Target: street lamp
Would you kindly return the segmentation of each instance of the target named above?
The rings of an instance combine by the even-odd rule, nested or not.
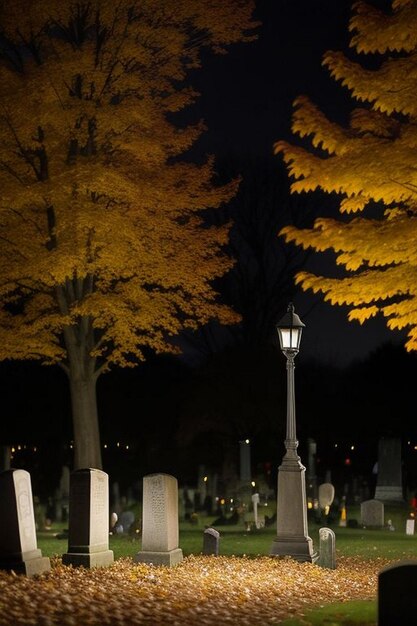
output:
[[[293,304],[289,304],[287,312],[277,326],[281,349],[287,359],[287,415],[285,447],[286,451],[278,471],[277,533],[272,545],[270,554],[274,556],[290,556],[300,561],[314,561],[312,540],[308,535],[306,493],[305,480],[305,468],[301,463],[300,458],[297,453],[298,442],[296,436],[296,426],[294,380],[294,361],[300,346],[302,330],[305,326],[295,312]]]

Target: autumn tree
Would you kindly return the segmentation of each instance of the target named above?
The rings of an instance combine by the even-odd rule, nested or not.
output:
[[[223,249],[228,237],[228,226],[205,228],[202,211],[228,201],[236,191],[236,183],[220,186],[213,184],[213,159],[197,165],[182,157],[199,137],[204,125],[187,126],[175,124],[175,113],[192,104],[197,95],[185,82],[188,71],[199,66],[199,53],[203,47],[222,53],[230,43],[252,39],[251,0],[97,0],[75,3],[64,0],[5,0],[0,4],[1,44],[0,75],[0,250],[1,266],[0,359],[39,359],[46,364],[59,364],[67,373],[71,390],[76,467],[101,467],[101,460],[95,386],[98,376],[113,366],[131,367],[149,351],[174,352],[172,337],[184,328],[193,328],[213,318],[232,324],[237,315],[219,302],[211,281],[232,267]]]
[[[292,129],[304,141],[296,146],[282,141],[275,145],[277,152],[282,152],[294,181],[292,185],[292,192],[310,192],[317,189],[341,195],[340,219],[318,218],[311,229],[284,228],[282,232],[287,240],[318,251],[333,250],[341,270],[336,277],[325,277],[306,272],[299,273],[297,279],[303,288],[323,293],[325,299],[333,304],[349,305],[349,320],[364,321],[380,312],[385,316],[390,329],[408,328],[407,350],[417,350],[417,172],[415,164],[415,151],[417,143],[417,75],[415,69],[415,57],[417,50],[417,0],[393,0],[391,12],[386,13],[367,3],[357,1],[350,24],[351,45],[357,55],[351,58],[340,52],[327,52],[323,62],[333,77],[349,89],[356,104],[346,125],[341,125],[329,119],[306,97],[297,98]]]

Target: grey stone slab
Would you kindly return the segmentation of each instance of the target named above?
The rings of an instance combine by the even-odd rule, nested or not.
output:
[[[63,563],[69,565],[90,567],[110,564],[113,560],[113,552],[109,550],[109,501],[108,476],[105,472],[95,469],[82,469],[72,472],[70,480],[69,533],[68,552],[63,555]]]
[[[30,474],[24,470],[11,469],[0,473],[0,500],[2,508],[0,519],[0,568],[29,576],[33,576],[50,570],[50,562],[48,558],[42,556],[41,550],[37,548],[36,530]]]
[[[379,500],[386,503],[402,503],[404,500],[403,496],[402,479],[401,439],[397,438],[381,438],[379,442],[378,451],[378,466],[377,483],[375,493],[375,499]]]
[[[160,552],[156,551],[142,551],[138,553],[135,557],[135,561],[157,565],[173,566],[179,564],[183,559],[183,554],[182,549],[178,548],[173,550]]]
[[[176,564],[182,557],[182,552],[179,548],[178,492],[178,485],[175,477],[165,474],[153,474],[144,477],[143,482],[142,536],[142,550],[136,556],[136,560],[142,562],[154,562],[158,558],[158,564],[171,565]],[[166,553],[166,557],[162,557],[162,553]]]
[[[334,531],[328,528],[321,528],[319,531],[319,553],[318,566],[329,569],[335,569],[336,567],[335,535]]]
[[[384,504],[377,500],[373,499],[361,503],[361,525],[367,528],[382,528],[384,525]]]
[[[219,552],[220,533],[216,529],[212,528],[205,528],[203,535],[203,555],[213,555],[218,556]]]

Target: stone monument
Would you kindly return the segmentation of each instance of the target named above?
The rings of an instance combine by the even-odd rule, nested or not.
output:
[[[401,440],[397,438],[381,438],[379,442],[378,451],[378,461],[377,482],[375,494],[375,499],[387,503],[396,503],[400,504],[404,502],[403,494],[402,479],[401,454]]]
[[[384,525],[384,504],[377,500],[373,499],[361,503],[360,512],[361,510],[361,525],[367,528],[382,528]]]
[[[177,479],[167,474],[153,474],[143,477],[142,549],[136,556],[135,561],[172,566],[180,562],[183,557],[182,551],[179,547],[178,495],[178,488]]]
[[[32,576],[50,571],[50,563],[49,558],[43,557],[41,551],[37,547],[33,502],[30,475],[27,471],[19,469],[10,469],[0,473],[0,501],[1,505],[0,526],[0,569]]]
[[[77,470],[71,473],[70,481],[69,526],[68,552],[62,556],[62,560],[65,565],[82,566],[87,568],[105,566],[109,565],[114,561],[113,551],[109,550],[109,497],[108,476],[104,471],[89,468]]]

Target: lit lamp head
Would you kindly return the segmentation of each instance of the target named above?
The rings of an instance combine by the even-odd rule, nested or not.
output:
[[[301,340],[302,330],[305,326],[295,312],[293,304],[290,303],[286,313],[276,326],[280,342],[281,350],[285,353],[293,354],[294,355],[298,353]]]

